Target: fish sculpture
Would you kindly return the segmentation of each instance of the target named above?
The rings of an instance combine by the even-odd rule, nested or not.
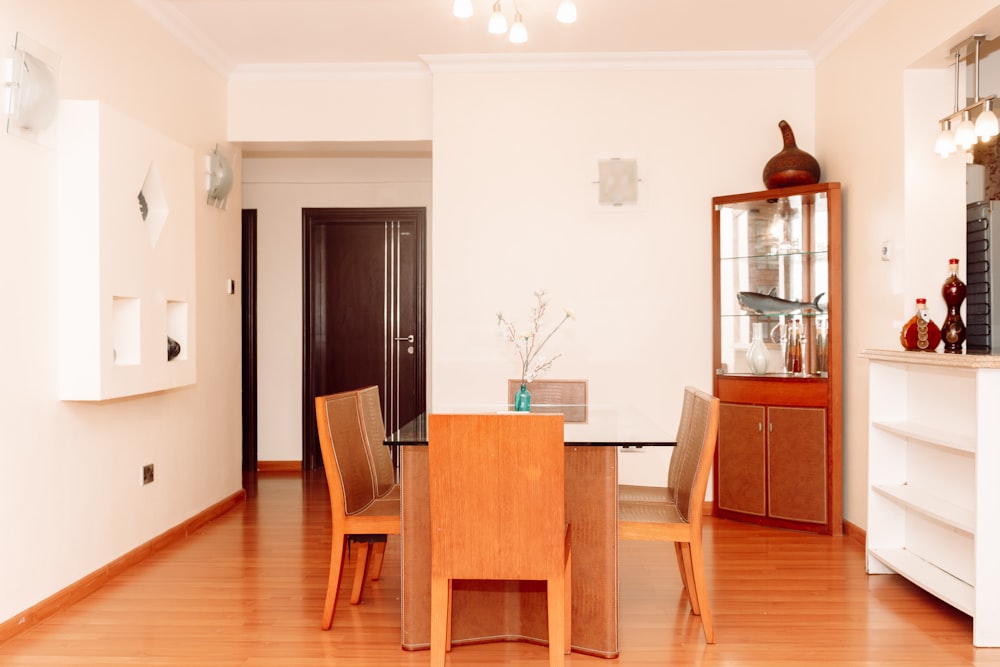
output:
[[[804,312],[823,312],[824,308],[820,306],[820,300],[826,292],[818,294],[811,302],[795,301],[781,298],[774,295],[774,288],[767,294],[744,291],[738,293],[737,297],[740,305],[744,310],[759,314],[786,314]]]

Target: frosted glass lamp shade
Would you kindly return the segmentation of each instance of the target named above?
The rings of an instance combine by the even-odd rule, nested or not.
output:
[[[559,5],[557,11],[557,19],[559,22],[568,24],[575,23],[577,18],[577,9],[575,3],[571,0],[562,0]]]

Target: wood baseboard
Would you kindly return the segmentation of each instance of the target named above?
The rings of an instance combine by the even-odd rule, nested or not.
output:
[[[866,544],[866,531],[856,525],[844,520],[844,535],[849,538],[858,542],[864,547]]]
[[[186,537],[211,520],[225,513],[246,500],[246,492],[242,489],[237,492],[141,545],[97,570],[84,577],[14,617],[0,623],[0,644],[32,627],[61,610],[83,599],[122,572],[172,543]]]
[[[258,461],[257,468],[258,472],[262,473],[271,472],[302,472],[302,461],[290,460],[288,461]]]

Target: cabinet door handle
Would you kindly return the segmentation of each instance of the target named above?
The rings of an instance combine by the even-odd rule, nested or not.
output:
[[[762,423],[760,422],[758,422],[758,432],[762,432]]]
[[[773,423],[769,422],[768,427],[768,433],[772,433],[773,431]]]

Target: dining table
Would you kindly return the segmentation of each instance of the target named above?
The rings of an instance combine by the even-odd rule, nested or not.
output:
[[[586,422],[565,422],[565,518],[572,527],[571,651],[610,659],[618,656],[618,541],[617,534],[618,454],[622,447],[674,446],[674,434],[668,434],[651,419],[630,409],[586,405]],[[386,436],[385,445],[399,448],[402,507],[401,643],[406,651],[430,648],[430,536],[427,416],[425,412]],[[454,580],[452,587],[452,641],[455,645],[514,640],[545,644],[547,632],[545,581]],[[434,409],[436,413],[506,412],[489,406],[464,406]],[[559,412],[559,406],[532,405],[532,411]],[[566,406],[576,412],[582,406]]]

